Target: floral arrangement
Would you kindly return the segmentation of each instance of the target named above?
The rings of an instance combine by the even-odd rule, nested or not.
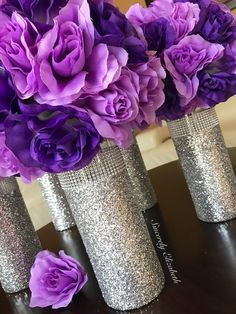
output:
[[[164,102],[164,86],[162,82],[166,75],[159,58],[148,52],[148,48],[142,28],[133,25],[110,1],[96,0],[59,0],[55,1],[11,0],[2,0],[0,8],[0,153],[0,177],[19,176],[26,182],[30,182],[46,172],[55,173],[81,169],[90,163],[99,151],[101,142],[105,139],[112,140],[121,147],[128,147],[132,139],[132,134],[135,129],[143,129],[155,122],[156,112]]]
[[[165,0],[163,1],[157,0],[152,2],[148,8],[144,8],[138,4],[131,7],[126,15],[132,23],[142,28],[148,44],[148,49],[153,51],[156,56],[161,59],[161,62],[166,71],[166,78],[164,82],[165,103],[156,111],[157,120],[159,123],[163,120],[175,120],[193,112],[198,109],[204,109],[212,107],[219,103],[225,101],[236,93],[236,18],[225,5],[209,0]]]

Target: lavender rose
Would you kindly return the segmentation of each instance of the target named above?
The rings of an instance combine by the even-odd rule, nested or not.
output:
[[[178,44],[173,46],[166,50],[164,55],[165,63],[167,69],[170,73],[174,80],[174,82],[178,91],[183,98],[183,105],[188,104],[196,95],[199,85],[199,80],[196,74],[209,64],[222,56],[224,49],[223,45],[216,44],[212,44],[204,40],[201,36],[197,35],[191,35],[181,40]]]
[[[196,27],[194,31],[195,33],[199,33],[202,37],[211,42],[222,44],[224,45],[229,43],[236,39],[236,25],[234,17],[226,6],[223,6],[214,2],[212,2],[206,9],[202,11],[199,22]]]
[[[177,43],[192,31],[199,20],[200,9],[198,5],[187,2],[188,3],[176,3],[174,4],[174,8],[172,13],[170,19],[171,24],[175,31],[176,35],[176,42],[174,43]]]
[[[106,1],[102,0],[89,0],[89,3],[91,11],[91,17],[93,21],[95,28],[95,44],[104,43],[110,46],[115,46],[122,47],[128,52],[129,58],[129,63],[138,63],[145,62],[149,59],[146,54],[147,46],[145,40],[141,39],[137,31],[134,27],[129,21],[124,14],[123,14],[115,7],[111,4]]]
[[[93,159],[98,152],[100,147],[101,138],[94,126],[88,115],[85,113],[62,107],[43,106],[30,104],[20,108],[26,113],[15,115],[9,115],[5,121],[6,139],[6,144],[20,161],[23,164],[28,167],[37,167],[47,172],[56,173],[72,170],[78,170],[88,165]]]
[[[36,28],[29,20],[22,17],[17,13],[15,11],[12,15],[11,20],[3,25],[0,30],[0,58],[4,66],[10,74],[19,97],[26,99],[32,97],[37,90],[36,62],[35,61],[36,45],[40,38]]]
[[[134,72],[127,68],[123,68],[120,78],[115,82],[109,85],[107,89],[97,94],[88,97],[83,101],[78,103],[77,105],[83,107],[89,114],[96,128],[102,137],[114,140],[120,147],[128,147],[132,140],[132,132],[133,124],[139,113],[139,93],[140,89],[139,82],[139,76]]]
[[[139,94],[139,112],[135,120],[138,128],[144,129],[154,123],[156,116],[155,111],[163,105],[165,98],[163,90],[164,86],[162,80],[167,76],[161,64],[160,59],[151,56],[149,62],[131,67],[132,71],[136,72],[139,76],[140,91]]]
[[[88,278],[84,269],[77,260],[65,254],[64,251],[60,251],[58,255],[56,255],[48,251],[41,251],[36,257],[35,262],[31,270],[31,277],[29,285],[32,294],[31,296],[30,307],[45,307],[52,306],[53,309],[56,309],[68,306],[72,300],[73,296],[79,292],[87,282]]]
[[[0,133],[0,177],[20,176],[22,180],[26,183],[30,183],[34,180],[42,176],[44,174],[43,173],[40,169],[36,168],[32,168],[26,167],[21,163],[13,153],[6,145],[6,138],[4,132]]]
[[[88,4],[86,0],[77,1],[69,0],[67,6],[62,9],[55,21],[53,28],[45,34],[38,46],[37,62],[39,63],[39,87],[38,94],[35,99],[40,103],[45,103],[53,105],[58,105],[67,104],[78,98],[85,84],[86,72],[84,68],[86,60],[92,51],[94,40],[94,30],[90,16]]]

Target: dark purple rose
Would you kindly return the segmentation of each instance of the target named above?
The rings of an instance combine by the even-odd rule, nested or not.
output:
[[[138,63],[145,62],[149,59],[146,54],[147,46],[145,40],[141,39],[137,31],[134,27],[129,21],[124,14],[123,14],[115,7],[111,4],[103,0],[89,0],[89,3],[91,11],[91,16],[95,29],[95,43],[104,43],[111,46],[122,47],[128,52],[129,56],[129,63]]]
[[[43,106],[31,104],[20,107],[26,113],[14,115],[9,115],[5,122],[6,144],[20,161],[23,164],[28,167],[37,167],[47,172],[56,173],[72,170],[78,170],[88,165],[93,159],[98,152],[100,147],[101,138],[88,115],[85,113],[62,107]]]
[[[213,74],[206,71],[202,71],[199,75],[199,86],[198,95],[207,106],[211,107],[221,102],[225,102],[227,100],[232,96],[236,94],[236,74],[232,74],[225,72],[221,72]]]
[[[41,28],[43,27],[48,28],[44,25],[47,24],[48,26],[53,25],[53,20],[58,14],[60,9],[67,4],[68,0],[6,0],[2,5],[1,10],[10,16],[14,11],[18,11],[22,15],[29,18],[31,21]]]
[[[65,254],[64,251],[60,251],[58,255],[45,250],[40,252],[36,257],[35,262],[31,270],[31,277],[29,285],[32,294],[31,296],[30,307],[41,307],[41,308],[50,306],[54,309],[65,307],[71,303],[73,296],[77,294],[83,287],[87,283],[88,279],[84,269],[78,261],[72,257]]]
[[[36,28],[29,20],[22,17],[18,13],[14,12],[10,21],[4,24],[0,30],[0,58],[4,66],[11,76],[15,88],[19,96],[23,99],[31,98],[37,90],[36,63],[35,57],[36,51],[36,45],[40,38]]]
[[[164,81],[164,87],[165,101],[163,105],[156,111],[156,120],[158,124],[161,124],[162,120],[169,121],[170,121],[182,118],[186,113],[186,108],[180,106],[180,97],[178,92],[174,84],[172,77],[168,74],[166,79]]]
[[[235,19],[233,15],[228,8],[219,4],[212,2],[206,9],[202,10],[199,22],[195,28],[194,32],[199,34],[208,41],[225,45],[231,42],[236,39],[236,26]]]
[[[4,131],[4,128],[3,123],[6,118],[10,112],[15,112],[17,105],[17,101],[16,94],[12,86],[9,76],[6,72],[3,67],[0,66],[0,132]]]
[[[128,147],[132,140],[132,133],[134,122],[139,112],[139,93],[140,89],[139,80],[139,76],[134,72],[127,68],[123,68],[119,79],[115,82],[109,85],[107,89],[102,91],[99,93],[88,97],[83,101],[76,104],[86,110],[93,121],[96,128],[102,137],[114,140],[119,147]]]
[[[148,44],[148,50],[152,50],[157,52],[157,55],[160,55],[163,51],[171,46],[175,43],[176,37],[176,33],[173,27],[171,26],[169,21],[165,18],[158,18],[158,19],[152,22],[140,25],[143,30],[144,34]]]
[[[172,46],[166,51],[164,56],[166,68],[170,73],[174,80],[174,82],[178,91],[182,97],[182,105],[187,105],[196,95],[198,90],[199,84],[197,73],[199,72],[205,67],[222,56],[224,49],[223,45],[215,44],[211,43],[205,40],[199,35],[192,35],[186,37],[180,41],[177,45]]]

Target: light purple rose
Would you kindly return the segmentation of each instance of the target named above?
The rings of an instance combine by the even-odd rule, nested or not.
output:
[[[134,124],[139,112],[139,94],[140,90],[139,81],[139,76],[134,72],[125,67],[123,68],[119,79],[115,82],[109,85],[107,89],[96,94],[89,96],[82,102],[76,105],[83,107],[89,114],[96,128],[102,137],[113,140],[119,146],[125,148],[129,146],[132,140],[132,132]]]
[[[165,70],[162,66],[159,58],[151,57],[147,63],[136,65],[130,68],[139,75],[140,90],[139,95],[139,111],[138,115],[135,120],[137,124],[138,128],[143,129],[155,122],[156,116],[156,110],[160,108],[163,104],[165,99],[164,90],[164,85],[162,81],[166,76]]]
[[[170,73],[173,78],[175,84],[178,91],[183,98],[183,105],[186,105],[188,103],[196,96],[199,85],[199,80],[197,76],[197,73],[209,64],[221,57],[225,48],[221,45],[208,42],[198,35],[192,35],[184,38],[178,44],[171,47],[165,51],[164,56],[165,64],[167,69]]]
[[[199,20],[200,10],[199,5],[188,2],[184,3],[178,2],[174,4],[174,9],[170,17],[170,22],[176,33],[176,42],[174,43],[177,43],[192,31]]]
[[[53,28],[47,32],[40,42],[38,46],[37,62],[39,63],[39,78],[40,82],[38,95],[34,98],[40,103],[46,103],[52,105],[61,105],[70,103],[79,97],[84,86],[87,72],[84,68],[88,57],[92,53],[92,49],[94,44],[94,28],[90,16],[89,6],[86,0],[69,0],[68,4],[60,10],[59,14],[55,20]]]
[[[127,18],[134,24],[137,25],[141,25],[147,23],[153,22],[159,18],[168,18],[170,17],[172,13],[174,8],[174,4],[173,0],[167,0],[163,1],[159,0],[156,0],[151,3],[148,8],[143,8],[140,4],[136,4],[130,7],[126,14]]]
[[[123,48],[117,47],[110,47],[105,44],[99,44],[95,46],[90,56],[87,61],[86,70],[88,73],[86,79],[86,85],[84,89],[84,92],[92,93],[96,93],[107,88],[110,83],[117,80],[120,76],[122,68],[127,65],[128,58],[128,54]]]
[[[36,168],[29,168],[24,166],[16,157],[10,149],[6,146],[5,142],[6,138],[4,133],[0,133],[0,177],[3,177],[20,176],[22,180],[26,183],[30,183],[34,180],[42,176],[44,174],[43,173],[40,169]]]
[[[29,285],[32,294],[31,296],[30,307],[46,307],[51,306],[55,309],[68,306],[72,300],[73,296],[81,290],[88,280],[88,278],[83,268],[78,261],[64,253],[64,251],[60,251],[58,256],[48,251],[40,251],[37,256],[34,264],[31,270],[31,277]]]
[[[37,90],[36,63],[35,61],[36,45],[40,38],[36,28],[29,20],[14,12],[12,15],[11,20],[3,25],[0,30],[0,58],[4,66],[11,76],[17,92],[19,96],[24,99],[31,98]]]

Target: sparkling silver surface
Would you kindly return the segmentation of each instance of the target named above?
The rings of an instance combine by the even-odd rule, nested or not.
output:
[[[9,178],[2,181],[0,181],[0,255],[0,281],[5,292],[14,293],[22,290],[28,287],[28,284],[30,276],[30,269],[34,262],[35,256],[41,249],[40,243],[29,216],[15,178]]]
[[[56,230],[63,231],[71,228],[76,225],[68,202],[65,194],[60,184],[59,180],[57,176],[52,174],[45,174],[39,181],[42,191],[45,200],[51,217]]]
[[[149,178],[139,147],[135,138],[133,143],[127,150],[121,149],[121,152],[125,162],[128,173],[130,178],[130,182],[133,188],[133,193],[135,198],[137,202],[138,208],[142,211],[149,209],[154,206],[157,202],[156,195]]]
[[[105,147],[90,165],[81,171],[65,173],[59,175],[60,182],[65,190],[81,235],[106,303],[111,307],[118,310],[128,310],[142,307],[150,302],[157,297],[163,288],[164,284],[164,276],[151,240],[142,214],[133,203],[133,198],[129,196],[129,179],[122,155],[118,147]]]
[[[236,217],[236,179],[222,134],[217,116],[214,109],[210,109],[205,111],[193,114],[192,116],[168,123],[169,129],[175,145],[185,176],[195,207],[199,219],[206,222],[217,222],[226,221]]]

